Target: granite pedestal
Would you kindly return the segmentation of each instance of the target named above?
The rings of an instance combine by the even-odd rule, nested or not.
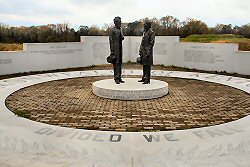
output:
[[[93,83],[92,87],[93,89],[93,93],[98,96],[106,98],[124,100],[138,100],[149,99],[158,98],[168,94],[168,83],[167,83],[163,81],[151,79],[150,84],[143,84],[140,82],[138,82],[139,78],[124,78],[125,83],[116,84],[113,79],[109,79],[97,81]]]

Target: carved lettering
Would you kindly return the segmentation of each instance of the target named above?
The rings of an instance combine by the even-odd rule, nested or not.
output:
[[[164,136],[166,140],[171,141],[179,141],[179,139],[174,138],[174,134],[166,134],[162,135]]]
[[[83,134],[79,135],[77,139],[82,140],[88,140],[92,135],[92,134],[88,132],[84,132],[86,133],[81,133]]]
[[[156,135],[156,137],[152,135],[146,136],[148,135],[143,135],[145,139],[149,142],[152,142],[153,140],[157,142],[160,142],[160,136],[158,135]]]
[[[104,139],[102,137],[105,135],[103,134],[96,134],[93,139],[93,141],[104,141]]]
[[[194,134],[198,137],[202,139],[204,139],[204,134],[200,131],[194,131],[193,134]]]
[[[51,128],[43,128],[33,133],[40,134],[46,134],[46,133],[51,131],[53,129]]]
[[[209,130],[206,130],[207,133],[212,137],[219,136],[223,136],[223,135],[217,132]]]
[[[120,142],[122,137],[122,135],[116,134],[111,134],[110,139],[111,142]]]

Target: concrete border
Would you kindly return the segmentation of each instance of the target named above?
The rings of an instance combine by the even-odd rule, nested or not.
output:
[[[32,121],[22,118],[16,116],[5,107],[5,99],[13,92],[28,86],[49,81],[69,78],[95,76],[110,75],[114,74],[112,70],[94,70],[90,71],[63,72],[34,75],[2,80],[0,80],[0,166],[5,167],[26,166],[31,165],[35,167],[57,167],[61,166],[78,167],[133,167],[161,167],[165,166],[188,167],[250,167],[250,115],[238,120],[220,125],[208,127],[192,129],[161,132],[109,132],[64,128]],[[188,72],[153,70],[151,76],[163,76],[194,79],[217,83],[230,86],[244,91],[250,94],[250,80],[242,78],[212,74]],[[124,70],[123,75],[141,75],[141,70]]]

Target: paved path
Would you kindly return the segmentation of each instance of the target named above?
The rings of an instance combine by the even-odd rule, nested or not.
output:
[[[179,130],[155,132],[124,132],[87,130],[67,128],[40,123],[17,117],[5,106],[5,99],[12,93],[25,87],[56,80],[80,77],[102,77],[112,75],[112,71],[108,70],[104,71],[95,71],[88,71],[65,72],[49,74],[45,74],[0,80],[0,167],[28,166],[41,167],[105,167],[153,167],[173,166],[180,167],[249,167],[250,145],[250,117],[249,115],[235,121],[219,125],[183,130]],[[250,80],[241,78],[211,74],[198,73],[176,72],[156,70],[151,72],[154,77],[166,77],[189,78],[227,85],[241,90],[250,93]],[[128,76],[133,76],[142,74],[140,70],[125,70],[124,74]]]
[[[243,91],[227,86],[215,83],[195,80],[165,77],[152,77],[155,79],[164,81],[169,83],[169,88],[170,92],[167,96],[155,99],[149,100],[126,101],[105,99],[94,95],[92,92],[92,83],[99,80],[110,78],[110,76],[101,76],[97,77],[86,77],[61,80],[48,82],[31,86],[20,90],[10,95],[6,100],[7,107],[13,112],[24,113],[35,121],[49,124],[82,129],[127,131],[160,130],[188,129],[192,128],[203,127],[221,124],[239,119],[250,114],[250,108],[249,95]],[[123,76],[127,78],[132,76]]]

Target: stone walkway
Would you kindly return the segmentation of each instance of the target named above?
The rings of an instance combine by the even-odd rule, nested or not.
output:
[[[209,82],[195,80],[166,77],[151,77],[154,79],[165,81],[169,83],[169,95],[156,99],[149,100],[127,101],[105,99],[95,96],[92,92],[92,83],[99,80],[106,79],[111,77],[100,76],[102,77],[89,77],[68,79],[48,82],[35,85],[22,89],[10,95],[6,100],[6,106],[14,113],[26,115],[32,120],[48,124],[74,128],[97,130],[118,131],[162,131],[180,129],[185,129],[209,126],[221,124],[239,119],[250,114],[250,102],[249,104],[250,95],[240,90],[223,85]],[[123,76],[126,77],[140,77],[138,76]]]
[[[15,78],[0,80],[0,167],[19,167],[23,166],[42,167],[131,167],[161,167],[165,166],[186,167],[249,167],[250,145],[250,122],[249,107],[250,79],[221,75],[192,72],[187,72],[160,70],[152,70],[152,76],[156,79],[162,79],[172,84],[170,94],[158,99],[146,101],[123,101],[109,100],[95,97],[91,92],[90,86],[93,81],[112,77],[113,70],[84,70],[82,71],[51,73],[32,75]],[[47,117],[64,118],[63,114],[68,114],[70,119],[74,119],[83,111],[87,123],[100,117],[101,121],[105,119],[115,121],[115,116],[124,114],[120,121],[128,121],[136,123],[145,120],[152,121],[158,119],[167,125],[167,119],[172,119],[172,124],[181,122],[175,117],[196,122],[205,122],[203,119],[213,122],[227,119],[236,120],[226,123],[215,122],[220,125],[202,127],[189,129],[153,132],[152,128],[161,128],[148,123],[149,128],[144,130],[138,124],[137,129],[131,129],[138,132],[126,132],[114,131],[77,129],[51,125],[22,118],[15,115],[6,106],[6,101],[14,111],[24,116],[29,116],[34,120],[36,115],[28,115],[19,110],[19,106],[23,110],[47,115]],[[141,75],[141,70],[129,70],[122,71],[126,77],[133,77]],[[144,116],[149,112],[151,117]],[[162,118],[163,114],[169,118]],[[109,114],[104,113],[111,109]],[[110,121],[105,123],[111,125]],[[176,114],[177,110],[180,114]]]

